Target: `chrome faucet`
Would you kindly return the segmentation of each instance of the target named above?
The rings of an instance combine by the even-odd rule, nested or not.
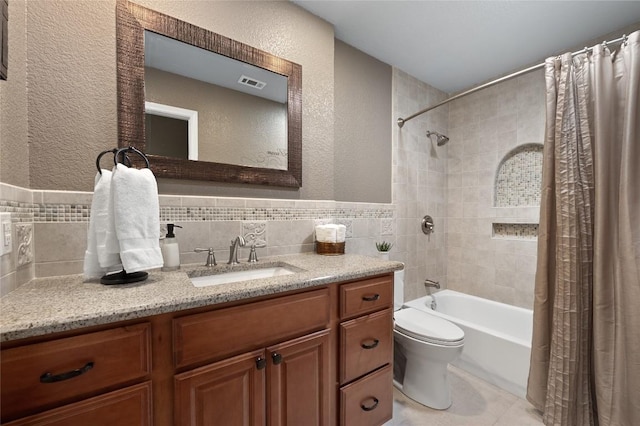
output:
[[[242,236],[238,236],[233,240],[231,240],[230,251],[230,255],[229,259],[228,264],[233,265],[239,264],[238,257],[237,258],[238,252],[238,246],[242,247],[245,246],[245,241],[243,237]]]
[[[440,289],[440,285],[439,282],[428,279],[425,279],[424,283],[425,287],[433,287],[437,289]]]

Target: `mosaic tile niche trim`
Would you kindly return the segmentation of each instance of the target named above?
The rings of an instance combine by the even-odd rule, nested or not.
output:
[[[536,240],[538,233],[538,224],[528,223],[493,223],[493,237],[496,238],[510,239],[529,240]]]
[[[541,192],[542,170],[543,148],[543,144],[528,144],[519,147],[508,153],[499,166],[495,183],[495,207],[510,207],[537,206],[540,204]]]

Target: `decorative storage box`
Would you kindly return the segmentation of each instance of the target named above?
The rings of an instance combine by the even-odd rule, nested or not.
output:
[[[335,243],[328,243],[320,242],[316,241],[316,253],[323,255],[341,255],[345,253],[345,242]]]

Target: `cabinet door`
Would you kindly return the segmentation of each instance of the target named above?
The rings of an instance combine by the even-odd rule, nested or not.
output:
[[[193,370],[175,376],[175,425],[195,426],[214,425],[218,426],[249,425],[265,425],[265,373],[264,350],[258,350],[228,359]]]
[[[325,330],[295,339],[267,348],[267,358],[268,362],[267,375],[268,388],[267,393],[267,405],[269,424],[273,426],[283,425],[296,425],[315,426],[328,425],[330,421],[330,402],[332,385],[329,370],[329,330]]]

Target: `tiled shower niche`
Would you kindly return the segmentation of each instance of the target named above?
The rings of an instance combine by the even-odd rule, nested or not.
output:
[[[540,206],[542,174],[543,144],[526,144],[518,147],[509,152],[501,162],[498,168],[495,181],[494,202],[495,207],[516,211],[525,207]],[[502,223],[494,222],[493,227],[493,238],[524,240],[533,240],[537,239],[538,223]]]
[[[540,206],[543,149],[543,145],[539,144],[528,144],[517,147],[507,154],[500,164],[496,175],[495,186],[495,194],[494,205],[497,207],[511,207],[534,206]]]

